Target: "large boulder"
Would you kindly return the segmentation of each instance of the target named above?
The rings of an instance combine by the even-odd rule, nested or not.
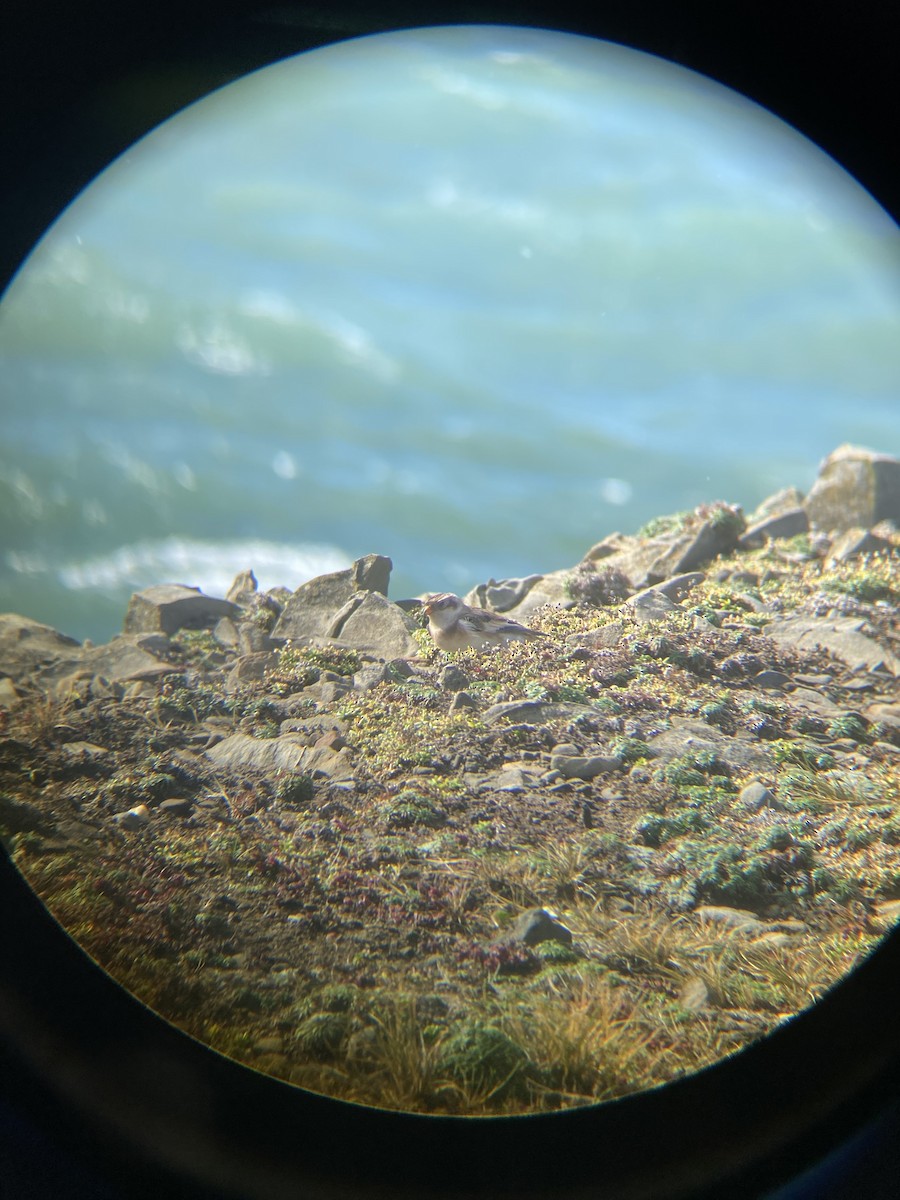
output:
[[[900,674],[900,661],[889,648],[861,631],[864,623],[861,619],[852,617],[815,617],[799,614],[771,622],[766,628],[766,634],[780,645],[795,647],[802,650],[819,647],[845,663],[853,670],[868,670],[885,669],[895,675]]]
[[[79,642],[35,620],[12,613],[0,614],[0,672],[15,681],[22,681],[38,670],[58,663],[76,663],[82,653],[82,647]]]
[[[417,627],[413,618],[381,594],[373,591],[365,593],[332,634],[343,643],[386,660],[416,656],[421,648],[412,636]]]
[[[371,554],[355,561],[350,568],[316,577],[297,588],[287,601],[272,633],[273,639],[298,641],[309,638],[338,636],[334,628],[336,617],[353,598],[361,593],[370,592],[386,596],[392,563],[386,556]]]
[[[132,595],[123,626],[123,634],[162,633],[170,636],[183,628],[192,629],[213,628],[222,617],[237,617],[239,608],[232,602],[207,596],[198,589],[178,584],[163,584],[151,586]]]
[[[625,577],[634,591],[647,588],[678,575],[690,573],[721,555],[729,554],[735,549],[746,524],[739,509],[721,501],[684,516],[667,519],[671,527],[648,537],[629,537],[615,534],[589,549],[580,567],[592,565],[596,571],[616,571]]]
[[[900,459],[844,444],[827,457],[821,465],[818,476],[804,503],[812,529],[830,532],[841,532],[858,527],[868,529],[882,521],[889,520],[900,524]]]

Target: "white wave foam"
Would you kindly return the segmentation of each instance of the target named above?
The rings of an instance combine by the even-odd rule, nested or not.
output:
[[[57,573],[60,582],[69,590],[100,590],[137,589],[158,583],[178,582],[197,587],[210,596],[224,596],[239,571],[252,568],[262,591],[277,586],[296,587],[317,575],[346,568],[352,560],[337,547],[315,544],[291,545],[260,540],[217,542],[173,537],[157,541],[146,541],[120,547],[110,554],[63,566]]]

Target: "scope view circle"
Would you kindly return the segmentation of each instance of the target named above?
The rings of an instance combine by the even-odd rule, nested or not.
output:
[[[814,1006],[873,953],[900,916],[900,538],[898,230],[868,194],[821,151],[763,109],[688,70],[613,44],[535,29],[463,25],[363,37],[288,59],[216,92],[150,134],[98,178],[44,237],[0,305],[2,522],[0,830],[17,869],[59,924],[114,980],[179,1030],[265,1077],[365,1109],[444,1117],[518,1117],[585,1109],[652,1091],[747,1051]]]

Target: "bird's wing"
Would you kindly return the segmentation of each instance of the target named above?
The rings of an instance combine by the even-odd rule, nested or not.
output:
[[[459,623],[468,630],[479,634],[496,635],[501,636],[506,633],[523,634],[527,636],[543,636],[534,631],[529,629],[513,619],[481,609],[472,609],[471,612],[460,616]]]

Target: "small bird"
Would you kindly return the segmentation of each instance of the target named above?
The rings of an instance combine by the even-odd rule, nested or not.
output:
[[[505,644],[510,641],[540,638],[546,636],[509,618],[480,608],[468,606],[459,596],[449,593],[440,593],[427,596],[422,606],[429,619],[428,628],[430,635],[439,648],[446,651],[453,651],[470,647],[478,649]]]

